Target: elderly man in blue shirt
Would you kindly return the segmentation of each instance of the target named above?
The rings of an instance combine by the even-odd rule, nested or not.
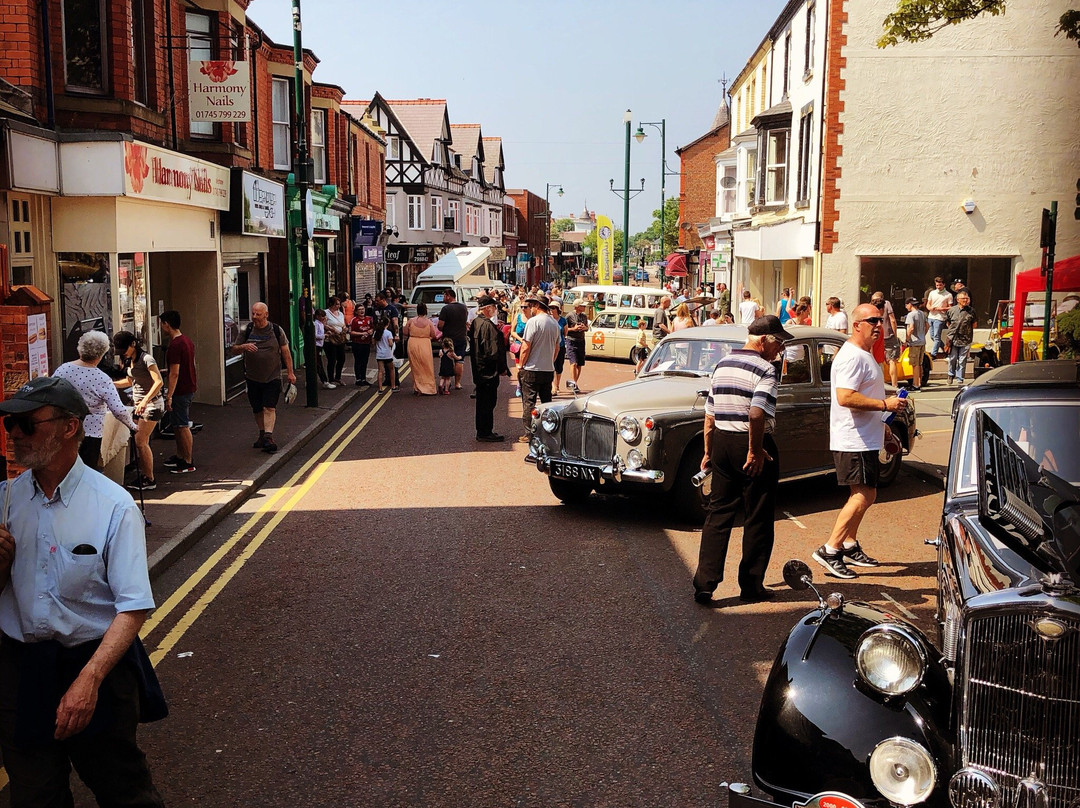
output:
[[[0,668],[0,748],[10,780],[12,806],[72,805],[69,771],[72,766],[102,805],[163,806],[135,737],[138,721],[163,717],[166,711],[156,679],[137,634],[154,603],[147,570],[143,517],[128,492],[102,475],[89,471],[78,455],[87,407],[76,388],[62,378],[35,378],[0,405],[16,462],[29,470],[0,486]]]

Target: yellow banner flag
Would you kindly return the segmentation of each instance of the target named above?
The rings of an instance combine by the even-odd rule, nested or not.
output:
[[[597,218],[597,237],[598,283],[602,285],[611,285],[613,281],[614,228],[611,219],[600,214]]]

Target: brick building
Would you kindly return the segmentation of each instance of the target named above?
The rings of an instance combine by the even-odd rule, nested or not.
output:
[[[708,256],[702,256],[702,249],[713,250],[716,237],[707,235],[710,221],[716,216],[717,185],[716,156],[728,148],[730,143],[729,116],[725,98],[723,99],[714,117],[710,131],[674,151],[680,157],[680,182],[678,243],[680,248],[690,252],[687,286],[692,288],[703,282],[713,282],[704,268],[708,266]]]
[[[548,206],[544,198],[530,191],[522,189],[508,189],[505,194],[512,199],[517,215],[518,239],[517,283],[531,286],[542,281],[543,268],[538,263],[542,263],[548,241]]]

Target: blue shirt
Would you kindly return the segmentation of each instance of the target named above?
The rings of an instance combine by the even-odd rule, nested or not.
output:
[[[88,468],[78,459],[58,488],[52,500],[47,500],[29,470],[0,486],[0,504],[11,487],[8,531],[14,536],[16,547],[10,581],[0,594],[0,631],[22,643],[54,639],[68,647],[103,637],[117,613],[151,609],[155,606],[148,576],[143,516],[129,493],[103,475]],[[74,548],[85,543],[97,551],[91,554],[74,554]]]

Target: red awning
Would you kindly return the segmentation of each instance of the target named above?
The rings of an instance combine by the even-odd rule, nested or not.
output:
[[[679,253],[673,253],[667,256],[664,274],[668,276],[681,277],[686,277],[688,273],[687,274],[686,256]]]
[[[1013,327],[1014,336],[1011,348],[1011,363],[1018,362],[1023,340],[1017,337],[1023,330],[1023,315],[1028,295],[1034,292],[1045,292],[1046,281],[1039,267],[1017,273],[1014,307],[1014,321],[1020,319],[1019,326],[1014,322]],[[1054,262],[1053,291],[1080,291],[1080,255]]]

